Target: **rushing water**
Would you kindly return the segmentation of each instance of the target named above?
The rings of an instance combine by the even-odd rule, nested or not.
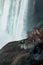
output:
[[[30,25],[30,23],[31,22],[27,21],[27,15],[29,11],[29,16],[34,13],[32,12],[34,11],[33,8],[33,3],[35,2],[33,2],[34,0],[33,1],[29,0],[0,0],[0,28],[1,34],[3,32],[7,32],[8,34],[12,34],[15,38],[18,37],[21,39],[23,35],[21,34],[25,34],[25,37],[27,32],[27,31],[23,29],[27,26],[26,25],[25,23],[29,22]],[[31,1],[32,3],[30,3]],[[31,5],[30,6],[30,4],[31,4]],[[30,13],[30,11],[31,11],[31,12]]]
[[[33,15],[35,10],[34,9],[35,4],[35,0],[0,0],[0,45],[1,43],[0,47],[4,46],[8,41],[17,40],[15,41],[27,38],[27,32],[32,31],[33,28],[36,24],[34,18],[34,16]],[[33,27],[33,25],[34,25],[34,26]]]

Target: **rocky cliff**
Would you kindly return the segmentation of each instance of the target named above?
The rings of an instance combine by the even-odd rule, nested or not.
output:
[[[41,64],[43,65],[43,43],[37,45],[36,47],[32,42],[31,43],[28,41],[28,39],[25,39],[20,41],[13,41],[8,43],[8,44],[4,46],[0,51],[0,65],[32,65],[33,64],[33,65],[38,65],[38,64],[40,65]],[[41,49],[42,51],[40,52]],[[40,57],[40,60],[39,60]],[[36,51],[36,52],[35,51]],[[39,62],[40,61],[40,62]]]

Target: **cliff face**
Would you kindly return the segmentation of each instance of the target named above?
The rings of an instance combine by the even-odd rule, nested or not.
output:
[[[1,48],[0,55],[0,64],[3,65],[10,65],[11,61],[12,63],[12,58],[20,52],[21,52],[21,50],[18,46],[17,48],[17,44],[16,46],[14,42],[10,44],[7,44],[2,50]]]
[[[24,48],[20,46],[24,45],[24,43],[28,40],[26,39],[24,40],[18,41],[10,42],[0,50],[0,64],[4,65],[2,64],[6,65],[7,64],[8,65],[9,62],[9,64],[13,61],[13,57],[17,57],[15,56],[22,53],[27,53],[28,52],[27,48],[26,50],[24,46]]]
[[[32,43],[31,44],[28,42],[28,39],[22,40],[21,41],[13,41],[13,42],[10,42],[0,50],[0,65],[33,65],[31,63],[33,63],[33,59],[35,63],[35,59],[36,59],[36,61],[38,61],[38,64],[42,63],[43,64],[42,60],[43,61],[43,57],[41,58],[41,60],[40,60],[39,59],[37,60],[37,59],[39,57],[40,58],[40,55],[43,56],[43,42],[42,45],[38,45],[38,47],[39,49],[37,49],[37,46],[36,47],[35,46],[31,46]],[[29,44],[31,47],[29,48],[27,44]],[[35,58],[35,55],[37,56],[37,58]],[[40,52],[41,49],[42,51]],[[37,51],[36,53],[35,51]],[[39,52],[41,53],[39,54]],[[34,65],[36,64],[34,63]],[[24,45],[24,44],[26,44]],[[39,62],[40,61],[40,63]],[[27,45],[27,46],[26,45]],[[23,46],[23,47],[22,46]],[[27,48],[26,47],[27,47]],[[35,47],[35,48],[34,48]],[[39,51],[39,52],[38,52]],[[31,52],[31,53],[30,52]],[[37,62],[36,63],[37,63]]]
[[[18,41],[14,41],[7,43],[8,44],[4,46],[0,51],[0,65],[41,65],[39,64],[43,65],[43,30],[42,30],[37,27],[33,28],[36,30],[34,32],[29,34],[27,39],[25,39]]]

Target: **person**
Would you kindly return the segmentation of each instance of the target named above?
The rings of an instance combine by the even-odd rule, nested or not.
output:
[[[43,30],[42,30],[37,27],[34,28],[34,29],[37,35],[39,36],[43,36]]]
[[[31,32],[28,37],[29,41],[33,41],[33,34]]]
[[[35,33],[37,36],[40,36],[40,29],[38,27],[34,27]]]
[[[42,42],[43,38],[43,30],[41,30],[37,27],[34,28],[36,37],[40,39],[38,40],[41,40]]]

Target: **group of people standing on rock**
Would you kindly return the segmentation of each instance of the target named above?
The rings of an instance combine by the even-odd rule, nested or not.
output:
[[[29,34],[28,39],[30,40],[28,41],[37,42],[38,43],[43,42],[43,30],[39,29],[38,27],[34,27],[34,32]]]

